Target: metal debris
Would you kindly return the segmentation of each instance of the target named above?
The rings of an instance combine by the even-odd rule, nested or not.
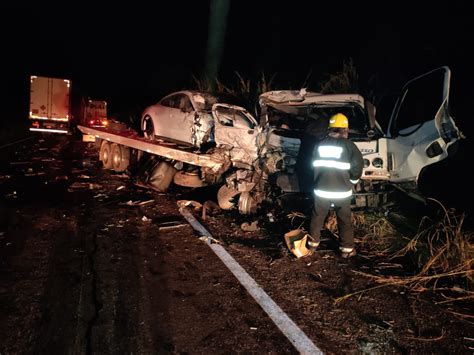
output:
[[[164,222],[160,224],[159,229],[161,231],[163,231],[175,229],[189,226],[189,224],[183,223],[182,223],[179,221],[173,221],[169,222]]]
[[[245,222],[240,225],[242,226],[240,226],[243,231],[248,232],[258,231],[260,229],[258,226],[258,220],[256,220],[250,223],[246,222]]]
[[[140,206],[155,202],[155,201],[153,198],[152,200],[142,201],[134,201],[130,200],[125,203],[120,203],[120,205],[136,206]]]
[[[179,208],[182,208],[192,206],[194,207],[194,211],[198,211],[202,209],[203,205],[200,203],[196,201],[190,200],[178,200],[177,203]]]
[[[202,211],[202,216],[201,216],[203,220],[206,220],[207,215],[208,211],[212,213],[221,211],[221,208],[213,201],[208,200],[203,204]]]
[[[69,186],[69,191],[77,189],[98,189],[102,188],[102,186],[98,184],[94,183],[82,182],[75,182]]]

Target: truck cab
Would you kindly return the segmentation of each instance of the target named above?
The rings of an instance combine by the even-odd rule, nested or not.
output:
[[[105,127],[108,125],[107,110],[107,102],[105,101],[88,99],[85,103],[85,106],[83,114],[83,125],[90,127]]]
[[[324,94],[303,90],[284,90],[267,92],[260,95],[259,102],[261,113],[259,122],[243,108],[221,104],[214,105],[213,112],[215,119],[215,137],[217,146],[231,146],[230,154],[235,165],[251,165],[253,171],[260,169],[268,172],[282,192],[311,192],[312,177],[304,174],[311,171],[312,147],[326,130],[329,117],[339,112],[349,117],[349,138],[359,147],[364,159],[363,177],[355,187],[354,202],[355,207],[375,207],[387,202],[387,185],[392,184],[409,192],[417,191],[417,183],[424,168],[447,157],[449,147],[462,136],[449,113],[449,95],[450,71],[448,67],[440,67],[411,80],[403,88],[393,110],[387,132],[383,131],[376,118],[376,107],[359,94]],[[233,186],[239,186],[238,181],[233,181]],[[225,123],[230,117],[234,123]]]

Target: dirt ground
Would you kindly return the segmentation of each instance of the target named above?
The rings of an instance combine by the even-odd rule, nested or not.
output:
[[[93,147],[65,135],[30,140],[1,152],[0,183],[0,354],[35,353],[297,353],[295,349],[235,278],[179,214],[176,200],[194,198],[207,199],[206,193],[173,188],[166,195],[135,186],[128,176],[101,170]],[[203,224],[214,236],[323,352],[330,354],[351,353],[471,353],[474,347],[472,304],[436,305],[436,295],[412,293],[405,289],[388,286],[365,292],[336,303],[338,297],[374,286],[373,280],[360,275],[355,271],[374,272],[373,263],[361,254],[350,260],[341,259],[336,253],[337,243],[328,234],[319,251],[308,258],[296,259],[286,249],[282,236],[289,226],[259,215],[260,230],[246,233],[239,226],[254,219],[230,212],[209,213]]]

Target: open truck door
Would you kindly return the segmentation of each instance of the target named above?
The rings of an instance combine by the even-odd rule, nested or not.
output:
[[[460,133],[449,113],[450,68],[444,66],[436,69],[410,80],[403,88],[393,110],[388,129],[387,147],[389,162],[390,181],[394,183],[412,183],[415,188],[422,168],[445,159],[448,155],[448,148],[459,139]]]

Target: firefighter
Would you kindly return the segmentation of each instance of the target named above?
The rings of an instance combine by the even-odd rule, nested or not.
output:
[[[311,218],[310,229],[310,234],[312,238],[308,238],[308,246],[316,250],[319,244],[321,229],[331,207],[335,210],[340,237],[340,248],[341,256],[345,258],[351,257],[356,254],[353,237],[353,231],[351,219],[351,204],[352,188],[358,181],[362,174],[363,164],[362,154],[354,143],[348,139],[349,122],[347,117],[340,112],[330,117],[328,135],[316,145],[313,152],[314,185],[314,205]]]

